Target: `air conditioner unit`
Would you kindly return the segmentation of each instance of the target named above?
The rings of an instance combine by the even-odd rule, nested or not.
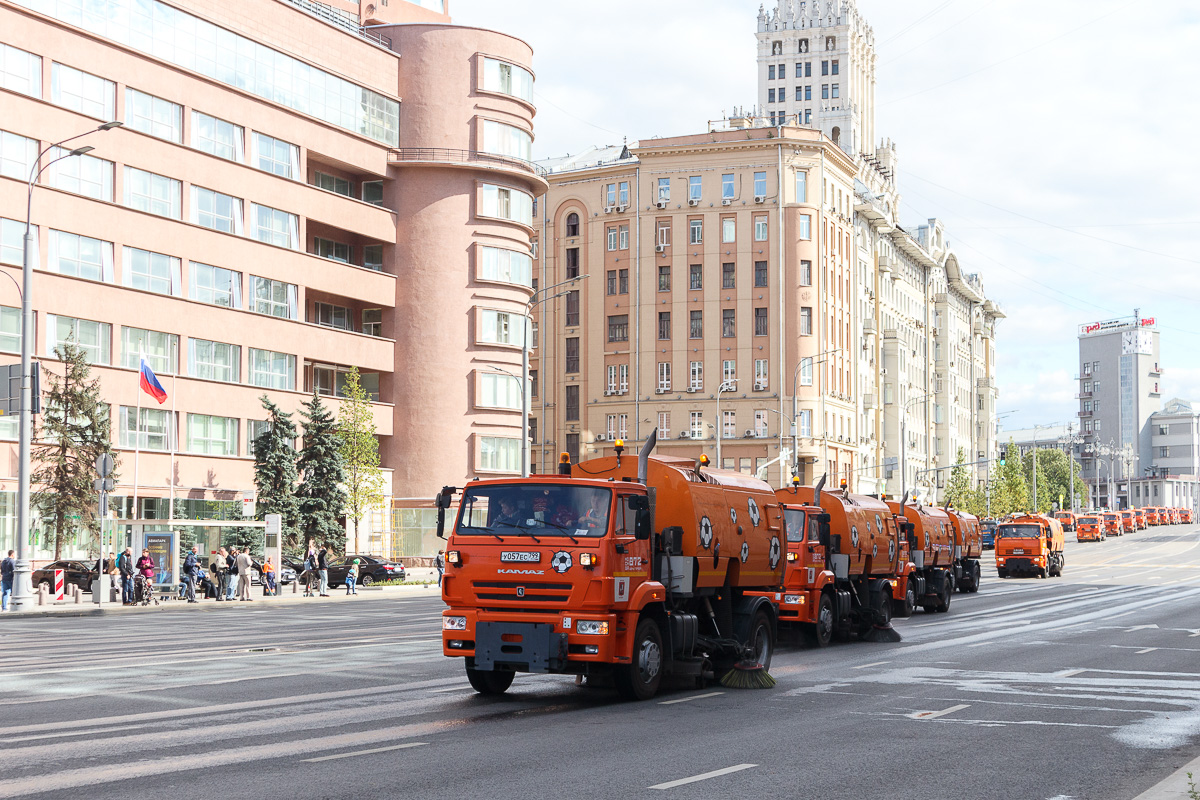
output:
[[[606,441],[607,439],[605,434],[597,434],[594,438],[595,441],[600,442]]]
[[[755,203],[760,204],[764,203],[766,199],[765,195],[757,195],[753,198]]]
[[[730,206],[733,202],[731,198],[724,198],[722,201],[722,205],[725,206]]]
[[[753,388],[757,391],[762,391],[767,389],[767,384],[762,382],[755,382]]]
[[[691,438],[691,433],[686,430],[680,432],[679,437],[681,439],[687,439]]]
[[[668,390],[662,388],[658,388],[655,390],[655,394],[659,394],[660,395],[666,393]]]
[[[691,198],[687,201],[689,206],[698,206],[700,201],[698,198]]]
[[[666,244],[655,244],[655,253],[664,253],[666,248]]]
[[[607,390],[604,392],[604,396],[610,396],[616,393],[612,390]]]
[[[616,208],[617,213],[623,213],[627,210],[628,206],[626,205],[618,205]]]
[[[745,430],[744,438],[757,438],[756,432],[752,429]]]
[[[668,201],[664,200],[660,200],[656,203],[657,209],[666,209]]]
[[[688,392],[686,393],[695,393],[700,390],[696,387],[688,387],[686,391]]]
[[[604,213],[608,214],[613,213],[616,207],[614,206],[606,206],[604,209]]]

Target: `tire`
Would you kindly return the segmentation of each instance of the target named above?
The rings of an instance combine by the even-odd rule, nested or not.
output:
[[[832,642],[834,625],[834,616],[832,600],[829,595],[823,593],[818,604],[816,622],[804,625],[805,638],[810,645],[821,648],[827,647]]]
[[[999,579],[1005,579],[1008,577],[1006,569],[997,569],[997,575]]]
[[[511,685],[515,677],[515,673],[511,671],[487,671],[477,670],[468,666],[466,672],[470,684],[479,694],[492,696],[503,694]]]
[[[904,618],[910,617],[914,612],[916,605],[916,601],[915,592],[910,581],[906,580],[906,586],[904,600],[893,600],[893,616]]]
[[[981,580],[981,569],[979,563],[975,562],[972,570],[973,576],[970,587],[970,593],[976,593],[979,591]]]
[[[890,625],[892,617],[892,604],[888,599],[884,599],[877,611],[876,618],[874,624],[883,627]]]
[[[663,676],[664,659],[661,633],[657,624],[652,618],[644,617],[639,621],[635,633],[631,664],[618,666],[614,672],[614,682],[619,694],[627,700],[648,700],[657,693]]]
[[[771,620],[765,611],[760,610],[756,614],[751,628],[751,632],[747,642],[754,653],[754,660],[765,670],[769,670],[773,656],[775,644],[775,632],[771,624]]]
[[[1044,568],[1040,568],[1037,573],[1037,577],[1040,579],[1047,579],[1047,570]]]
[[[937,604],[933,609],[938,613],[947,613],[950,607],[951,598],[954,590],[953,582],[949,575],[943,582],[943,588]]]
[[[373,577],[369,574],[365,574],[361,576],[359,583],[363,586],[371,586],[375,582]]]

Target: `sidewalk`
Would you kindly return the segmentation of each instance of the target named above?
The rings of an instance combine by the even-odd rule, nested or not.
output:
[[[1200,787],[1200,758],[1197,758],[1179,769],[1167,778],[1136,797],[1134,800],[1188,800],[1196,795],[1189,794],[1189,780],[1187,773],[1191,772],[1194,776],[1190,781]]]
[[[93,603],[90,594],[85,594],[83,603],[67,602],[37,606],[26,612],[0,614],[0,620],[27,618],[34,616],[80,617],[85,616],[151,613],[164,610],[217,611],[241,607],[241,602],[235,600],[221,602],[211,599],[201,599],[195,605],[176,599],[163,600],[156,606],[124,606],[119,602],[114,603],[106,602],[101,607]],[[303,586],[295,583],[280,587],[279,596],[263,597],[261,586],[252,587],[253,602],[267,605],[306,603],[319,606],[331,602],[353,602],[361,598],[440,597],[440,591],[436,584],[416,585],[358,587],[359,595],[346,595],[345,586],[330,587],[329,597],[304,597]],[[409,580],[436,580],[436,569],[415,567],[406,574]],[[262,608],[262,604],[249,608]]]

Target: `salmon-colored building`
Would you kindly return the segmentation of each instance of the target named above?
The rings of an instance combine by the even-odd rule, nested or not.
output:
[[[336,404],[348,369],[357,367],[372,398],[389,498],[429,498],[442,486],[488,471],[519,473],[520,397],[520,323],[534,283],[530,249],[534,200],[547,186],[530,160],[533,131],[531,48],[501,33],[452,25],[443,0],[320,3],[309,0],[107,0],[103,14],[80,0],[0,0],[0,268],[16,281],[0,281],[0,351],[13,363],[20,351],[20,272],[30,166],[44,147],[119,119],[123,126],[73,141],[95,149],[43,171],[31,211],[38,249],[33,283],[34,353],[46,372],[62,372],[52,351],[70,336],[86,348],[110,408],[121,470],[116,492],[121,516],[164,520],[173,497],[177,516],[204,517],[254,491],[251,440],[263,429],[263,393],[291,412],[315,391]],[[17,427],[15,416],[0,418],[0,549],[12,547],[15,520]],[[421,526],[403,543],[388,513],[377,513],[356,549],[420,555]],[[143,351],[170,396],[162,405],[139,391],[138,366]]]

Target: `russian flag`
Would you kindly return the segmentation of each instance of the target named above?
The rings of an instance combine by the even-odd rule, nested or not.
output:
[[[141,389],[156,399],[159,404],[164,403],[167,398],[167,394],[161,385],[153,371],[143,355],[140,364],[140,383]]]

